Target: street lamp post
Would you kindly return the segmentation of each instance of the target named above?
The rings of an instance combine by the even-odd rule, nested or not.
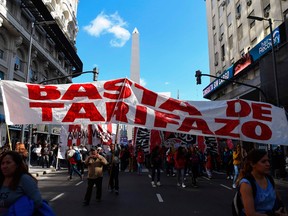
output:
[[[98,79],[99,71],[97,67],[94,67],[92,71],[87,71],[74,73],[69,75],[58,77],[46,80],[44,80],[40,82],[37,83],[40,84],[41,84],[45,82],[48,82],[56,80],[65,78],[70,77],[74,75],[79,75],[87,73],[93,73],[93,81],[97,81]],[[57,156],[56,165],[56,170],[58,167],[59,162],[58,158],[58,154],[60,150],[59,145],[58,147],[58,152],[56,158]]]
[[[43,83],[52,81],[56,80],[70,77],[74,75],[74,76],[79,75],[81,75],[87,73],[93,73],[93,81],[97,81],[98,79],[99,72],[98,68],[94,67],[92,71],[87,71],[74,73],[69,75],[59,77],[53,78],[46,80],[44,80],[40,82],[37,83],[39,84],[43,84]]]
[[[196,85],[201,84],[201,76],[205,76],[212,77],[218,79],[227,81],[231,83],[234,83],[250,87],[256,89],[260,92],[261,92],[264,98],[265,98],[265,102],[267,101],[267,97],[265,93],[262,89],[257,86],[255,86],[248,84],[232,80],[220,77],[219,77],[212,75],[208,74],[204,74],[199,70],[198,69],[195,73],[196,81]]]
[[[274,82],[275,88],[276,100],[276,104],[279,108],[280,104],[279,93],[278,80],[277,67],[276,60],[276,56],[274,46],[274,42],[272,26],[272,19],[270,18],[266,18],[249,15],[247,18],[250,19],[260,21],[268,21],[269,25],[270,34],[272,50],[272,60],[273,68]]]
[[[28,57],[27,66],[27,72],[25,81],[28,82],[30,82],[30,77],[31,63],[32,51],[33,41],[33,37],[34,33],[35,25],[48,25],[55,24],[55,21],[53,20],[49,21],[43,21],[39,22],[35,21],[32,21],[31,25],[31,29],[29,41]],[[30,169],[31,155],[31,146],[32,128],[34,126],[30,125],[29,126],[28,145],[28,153],[29,151],[28,158],[28,170]],[[22,125],[21,132],[21,142],[24,143],[25,133],[25,125]]]

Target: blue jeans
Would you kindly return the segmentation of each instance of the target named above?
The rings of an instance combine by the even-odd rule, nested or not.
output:
[[[184,184],[184,168],[182,169],[176,169],[177,173],[177,183]]]
[[[239,165],[234,165],[234,173],[233,184],[235,184],[239,174],[239,167],[240,169]]]
[[[151,180],[154,181],[155,180],[155,176],[156,174],[157,182],[160,182],[160,166],[157,165],[156,167],[155,165],[151,167],[152,173]]]
[[[142,163],[137,163],[138,169],[138,174],[141,174],[142,172]]]
[[[76,166],[76,164],[71,164],[70,167],[71,165],[70,170],[70,174],[69,172],[70,176],[70,180],[71,179],[75,171],[79,176],[81,178],[82,177],[81,173],[79,171]]]

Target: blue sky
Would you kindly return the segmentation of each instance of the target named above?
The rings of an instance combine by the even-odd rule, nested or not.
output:
[[[204,100],[202,92],[203,88],[207,86],[209,82],[209,77],[202,77],[202,85],[196,85],[195,72],[198,68],[204,73],[209,73],[208,44],[208,39],[206,19],[205,0],[149,0],[79,0],[77,15],[79,30],[76,42],[77,51],[83,63],[83,71],[88,71],[98,66],[100,72],[98,80],[108,80],[120,78],[130,77],[130,68],[132,32],[136,26],[139,32],[140,52],[140,72],[141,84],[147,88],[155,92],[171,92],[171,97],[176,98],[179,90],[179,98],[182,100]],[[73,82],[88,82],[92,81],[92,74],[85,74],[73,79]]]

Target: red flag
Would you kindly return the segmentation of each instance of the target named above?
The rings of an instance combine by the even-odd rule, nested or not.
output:
[[[98,126],[98,131],[100,135],[100,138],[102,142],[102,144],[107,145],[111,145],[112,143],[112,136],[110,132],[106,130],[106,131],[104,130],[100,124],[96,125]],[[111,124],[111,128],[112,130],[112,126]]]
[[[81,143],[81,138],[80,136],[76,136],[76,138],[73,137],[75,136],[70,137],[72,136],[68,136],[67,146],[72,146],[70,145],[74,144],[74,140],[76,139],[76,143],[75,143],[78,147]],[[76,134],[81,133],[81,125],[69,125],[69,129],[68,130],[70,134]]]
[[[150,133],[150,151],[156,146],[161,146],[162,141],[161,134],[160,135],[161,131],[157,130],[151,130]]]

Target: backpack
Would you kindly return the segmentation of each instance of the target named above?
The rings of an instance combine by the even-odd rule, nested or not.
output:
[[[244,208],[243,203],[241,198],[240,187],[238,187],[236,192],[233,198],[232,205],[232,215],[235,216],[241,216],[242,214],[242,209]],[[248,175],[243,178],[247,179],[249,181],[252,188],[253,195],[254,199],[256,197],[257,189],[255,181],[255,179],[252,175]],[[271,183],[274,189],[275,186],[275,183],[272,177],[273,176],[268,175],[266,176]]]
[[[81,155],[80,151],[76,150],[75,149],[74,158],[76,161],[80,161],[81,159]]]

